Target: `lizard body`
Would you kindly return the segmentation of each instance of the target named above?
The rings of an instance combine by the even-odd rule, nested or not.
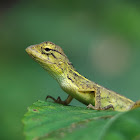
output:
[[[26,48],[26,52],[36,61],[47,71],[48,71],[51,76],[55,79],[56,79],[62,89],[67,93],[68,93],[68,98],[64,101],[63,102],[59,96],[56,100],[51,96],[47,96],[47,98],[51,98],[52,99],[56,102],[61,104],[68,105],[72,100],[74,98],[86,105],[90,108],[97,110],[104,110],[112,108],[113,110],[118,111],[126,111],[132,108],[136,108],[140,105],[139,101],[135,103],[131,100],[123,96],[105,88],[89,80],[83,76],[78,73],[74,68],[69,60],[60,47],[51,42],[47,41],[48,42],[43,42],[39,44],[30,46]]]

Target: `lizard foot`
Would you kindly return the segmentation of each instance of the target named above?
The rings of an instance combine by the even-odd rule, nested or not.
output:
[[[114,108],[112,104],[109,105],[101,108],[102,107],[98,107],[98,108],[94,106],[91,104],[90,103],[87,107],[88,109],[99,110],[107,110],[111,108],[114,110]]]
[[[132,105],[130,109],[134,109],[140,107],[140,100],[137,101]]]
[[[59,98],[55,99],[55,98],[51,96],[47,96],[46,99],[46,101],[49,97],[50,98],[56,103],[63,104],[63,105],[67,105],[66,102],[61,100],[60,96],[57,97]]]

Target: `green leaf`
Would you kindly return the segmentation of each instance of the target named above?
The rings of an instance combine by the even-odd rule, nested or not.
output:
[[[86,108],[70,106],[64,106],[59,104],[48,102],[40,101],[38,101],[28,108],[28,112],[24,115],[23,121],[24,125],[24,133],[26,137],[27,140],[35,139],[36,140],[42,140],[49,139],[53,140],[58,139],[66,139],[71,140],[75,139],[86,140],[84,139],[90,140],[90,139],[94,140],[105,139],[110,140],[108,139],[118,140],[116,139],[122,140],[126,139],[127,140],[135,138],[135,139],[140,138],[140,109],[133,110],[128,112],[123,112],[123,113],[112,111],[102,111],[90,110]]]
[[[113,139],[114,140],[140,140],[140,108],[130,111],[122,113],[112,119],[108,125],[107,124],[105,131],[103,136],[102,134],[102,138],[105,140]]]

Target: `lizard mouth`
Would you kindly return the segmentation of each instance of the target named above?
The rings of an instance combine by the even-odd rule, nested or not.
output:
[[[34,48],[33,50],[33,46],[34,45],[30,46],[25,49],[28,54],[34,56],[32,55]]]
[[[36,58],[34,55],[30,54],[30,55],[33,59],[37,59]]]
[[[27,46],[26,51],[29,55],[30,56],[34,59],[37,60],[35,59],[39,58],[39,53],[35,48],[34,46],[36,45],[32,45],[28,47]]]
[[[33,59],[37,59],[36,58],[33,52],[35,51],[32,49],[32,46],[30,46],[26,48],[26,51],[30,57],[31,56]]]

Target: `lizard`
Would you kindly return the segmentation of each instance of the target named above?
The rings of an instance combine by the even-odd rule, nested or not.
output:
[[[33,45],[32,45],[26,48],[26,52],[37,62],[58,82],[60,86],[68,95],[67,99],[63,101],[59,96],[56,100],[54,97],[48,95],[45,99],[51,98],[54,102],[65,105],[68,105],[73,99],[74,98],[84,104],[89,108],[96,110],[106,110],[110,109],[116,111],[127,111],[136,108],[140,106],[140,101],[135,102],[113,91],[107,89],[102,86],[97,84],[93,81],[89,80],[77,72],[68,58],[65,54],[61,47],[49,41],[46,41],[39,44]]]

